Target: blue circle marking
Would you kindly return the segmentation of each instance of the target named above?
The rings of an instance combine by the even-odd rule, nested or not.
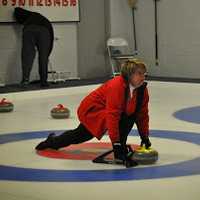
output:
[[[59,170],[37,169],[0,165],[0,180],[25,181],[53,182],[74,182],[107,181],[137,180],[164,178],[194,175],[200,175],[200,157],[194,159],[177,163],[175,164],[170,164],[162,166],[154,166],[142,168],[137,168],[102,170]],[[152,130],[150,134],[152,137],[156,137],[166,139],[171,139],[188,142],[198,145],[200,145],[200,134],[196,133],[188,132],[170,131],[158,130]],[[0,144],[2,144],[19,141],[42,138],[47,137],[50,131],[41,131],[39,132],[28,132],[24,133],[8,134],[0,135]],[[135,130],[130,133],[134,134]],[[169,151],[171,150],[169,147]]]
[[[189,122],[194,123],[200,124],[200,106],[195,106],[197,107],[193,107],[185,108],[175,112],[173,115],[175,118],[185,121]]]

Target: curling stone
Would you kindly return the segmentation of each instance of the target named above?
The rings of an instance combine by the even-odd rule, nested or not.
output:
[[[139,164],[145,165],[150,164],[151,164],[155,163],[158,159],[158,152],[155,150],[151,148],[146,149],[143,145],[142,147],[140,147],[136,150],[134,152],[132,158],[134,160]]]
[[[14,107],[13,103],[12,103],[8,101],[4,98],[0,101],[0,112],[9,112],[13,111]]]
[[[70,110],[62,105],[63,104],[59,104],[51,110],[51,116],[56,119],[60,119],[69,118],[70,114]]]

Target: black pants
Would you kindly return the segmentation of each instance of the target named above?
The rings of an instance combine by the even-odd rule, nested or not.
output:
[[[60,135],[55,137],[52,144],[53,146],[53,148],[57,149],[68,146],[72,144],[77,144],[85,142],[92,139],[94,136],[88,131],[86,127],[83,126],[83,124],[80,124],[77,128],[73,130],[69,130],[65,132]],[[127,116],[127,115],[123,113],[121,116],[120,123],[119,121],[120,138],[120,142],[124,145],[126,145],[128,135],[132,128],[134,124],[134,116]]]
[[[28,81],[30,76],[30,73],[32,69],[33,63],[36,53],[36,47],[38,51],[39,71],[39,72],[41,83],[46,83],[48,76],[48,61],[50,46],[51,38],[50,40],[50,35],[48,31],[45,27],[36,25],[30,25],[23,29],[23,34],[22,55],[22,68],[23,76],[22,80],[24,81]]]
[[[72,144],[77,144],[85,142],[93,138],[94,136],[82,125],[84,124],[80,124],[76,129],[66,131],[60,135],[55,137],[53,140],[52,145],[53,148],[57,149],[68,146]]]
[[[129,134],[134,125],[135,121],[135,119],[136,119],[134,114],[133,114],[129,116],[127,114],[123,113],[122,113],[119,124],[120,139],[120,143],[123,145],[126,145],[127,141],[128,134]]]

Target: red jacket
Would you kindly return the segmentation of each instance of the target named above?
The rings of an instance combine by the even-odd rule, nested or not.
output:
[[[92,92],[87,96],[83,100],[80,105],[78,109],[78,116],[80,121],[96,138],[101,139],[101,138],[107,130],[110,138],[112,142],[119,141],[119,123],[120,117],[122,112],[125,112],[129,115],[135,112],[136,106],[137,89],[134,90],[132,98],[126,103],[125,96],[125,89],[127,88],[127,84],[121,75],[114,78],[108,81]],[[149,135],[149,125],[148,104],[149,100],[148,89],[146,88],[144,92],[144,97],[142,107],[140,111],[137,116],[137,127],[140,135]]]

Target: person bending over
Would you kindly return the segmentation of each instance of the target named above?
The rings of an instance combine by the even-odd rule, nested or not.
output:
[[[30,73],[32,68],[33,63],[36,53],[36,47],[38,51],[39,67],[40,82],[41,86],[48,86],[47,80],[48,76],[48,59],[50,55],[53,48],[54,34],[53,28],[52,25],[49,20],[45,17],[38,13],[29,11],[19,7],[14,8],[14,15],[18,23],[23,25],[22,46],[22,53],[21,57],[22,61],[22,80],[20,84],[25,85],[29,84]]]

